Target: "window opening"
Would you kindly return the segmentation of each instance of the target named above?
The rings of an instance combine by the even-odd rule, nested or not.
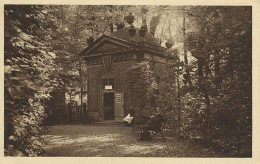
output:
[[[115,79],[113,78],[104,78],[103,81],[103,89],[110,90],[110,89],[114,89],[114,83]]]

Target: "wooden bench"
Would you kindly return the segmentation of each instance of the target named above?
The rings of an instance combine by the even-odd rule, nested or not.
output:
[[[152,139],[152,138],[150,134],[152,131],[153,135],[154,133],[153,138],[159,133],[160,133],[164,141],[165,139],[163,133],[163,128],[165,123],[165,119],[162,114],[161,115],[160,113],[155,116],[149,118],[149,117],[141,115],[142,116],[135,116],[133,120],[134,121],[132,127],[133,125],[133,129],[132,133],[134,134],[135,129],[136,129],[140,128],[141,132],[140,137],[141,141],[143,138],[143,140],[148,139],[146,140]]]
[[[149,117],[142,115],[134,115],[134,117],[132,121],[132,127],[133,125],[132,133],[133,135],[136,129],[140,129],[143,125],[147,123],[149,119]]]

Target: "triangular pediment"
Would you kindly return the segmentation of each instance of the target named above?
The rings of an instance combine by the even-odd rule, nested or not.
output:
[[[118,50],[123,49],[121,50],[125,49],[129,48],[128,47],[117,44],[114,43],[110,41],[107,41],[103,43],[99,46],[94,49],[93,52],[100,52],[109,51]]]
[[[106,54],[109,53],[118,52],[132,49],[134,46],[134,45],[126,41],[115,38],[108,36],[104,35],[93,43],[92,45],[85,49],[83,53],[81,54],[84,56],[101,55],[104,53]]]

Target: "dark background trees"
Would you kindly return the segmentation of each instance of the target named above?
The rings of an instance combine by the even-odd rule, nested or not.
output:
[[[190,29],[187,37],[188,49],[196,59],[197,61],[194,65],[196,69],[195,73],[191,80],[195,83],[193,90],[189,93],[193,95],[199,96],[205,106],[202,116],[202,120],[206,120],[201,131],[206,130],[205,132],[209,142],[213,144],[222,145],[222,149],[228,149],[236,154],[248,155],[251,153],[252,129],[252,14],[251,7],[191,7],[186,10],[188,18],[194,29]]]

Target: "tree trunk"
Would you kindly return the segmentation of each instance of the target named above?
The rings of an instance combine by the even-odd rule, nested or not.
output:
[[[202,90],[202,87],[203,83],[202,85],[203,73],[203,62],[201,58],[198,58],[198,81],[199,89]]]
[[[82,117],[83,106],[82,102],[83,104],[83,88],[82,84],[83,86],[82,81],[82,65],[80,60],[79,62],[80,66],[79,70],[80,68],[79,72],[80,76],[80,103],[81,101],[80,107],[80,111]]]
[[[207,132],[207,139],[208,143],[211,143],[211,138],[212,140],[211,133],[211,112],[210,108],[211,108],[210,104],[210,100],[207,89],[207,76],[204,77],[203,74],[203,66],[205,66],[205,62],[202,58],[198,58],[198,73],[199,87],[200,91],[202,91],[204,99],[205,97],[206,111],[206,116]],[[206,66],[207,68],[207,65]]]
[[[207,117],[206,115],[207,119],[206,117],[207,127],[207,140],[209,144],[212,142],[212,138],[211,133],[212,132],[211,129],[211,109],[209,96],[207,90],[206,86],[203,90],[204,94],[203,92],[204,95],[206,107],[206,113]]]
[[[233,56],[234,52],[233,53],[231,48],[229,51],[228,57],[227,61],[228,59],[227,66],[227,70],[231,78],[233,79],[233,69],[234,55]]]
[[[151,33],[154,37],[155,36],[155,32],[158,25],[160,21],[161,15],[162,14],[158,14],[158,15],[152,17],[151,21],[150,22],[150,35]]]
[[[178,104],[179,102],[178,107],[178,128],[179,136],[181,136],[181,101],[180,90],[179,75],[179,69],[178,67],[177,76],[177,80],[178,94]]]
[[[215,66],[215,71],[214,69],[215,73],[215,84],[217,89],[221,89],[220,86],[221,88],[220,82],[221,84],[220,71],[220,60],[217,55],[218,54],[215,54],[215,58],[214,62]]]
[[[187,76],[187,82],[191,88],[192,84],[189,70],[187,67],[188,67],[187,51],[186,46],[186,33],[185,35],[186,31],[185,22],[186,16],[185,18],[185,13],[183,13],[183,43],[184,57],[185,69]]]

